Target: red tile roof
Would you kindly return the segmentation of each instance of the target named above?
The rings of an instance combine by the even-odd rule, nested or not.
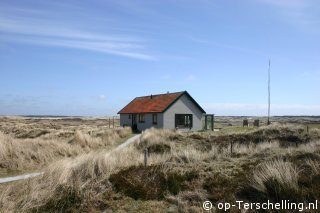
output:
[[[171,93],[163,94],[138,97],[133,100],[121,110],[117,113],[119,114],[134,113],[160,113],[164,111],[176,100],[185,92],[177,92],[175,93]]]
[[[184,94],[186,94],[199,108],[204,114],[205,112],[195,100],[191,97],[187,91],[182,92],[169,93],[163,94],[153,95],[138,97],[133,100],[121,110],[117,113],[120,114],[143,113],[161,113],[165,111],[168,108],[178,99]]]

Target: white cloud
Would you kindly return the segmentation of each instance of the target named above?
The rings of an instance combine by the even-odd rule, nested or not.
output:
[[[258,0],[261,2],[275,6],[287,8],[301,8],[306,7],[308,0]]]
[[[267,111],[268,107],[267,104],[251,104],[231,103],[205,103],[201,104],[208,113],[213,113],[219,115],[267,115]],[[320,105],[295,104],[271,104],[271,115],[320,115]]]
[[[197,36],[192,36],[188,35],[185,37],[193,42],[204,45],[209,45],[214,46],[220,48],[233,50],[241,52],[252,52],[252,50],[236,45],[227,44],[221,41],[205,39],[202,38]]]
[[[166,74],[160,77],[162,80],[170,80],[171,78],[172,77],[168,74]]]
[[[192,81],[196,80],[196,77],[194,75],[190,74],[186,77],[186,81]]]
[[[0,30],[1,34],[0,39],[5,42],[19,42],[37,45],[41,45],[59,47],[80,49],[93,51],[143,60],[156,60],[156,58],[149,54],[145,53],[145,49],[144,40],[133,36],[123,35],[117,35],[106,33],[93,32],[88,30],[78,29],[77,28],[75,23],[69,23],[57,20],[53,20],[41,11],[33,10],[1,7],[0,12]],[[83,27],[90,27],[83,24]]]
[[[318,2],[314,0],[256,0],[264,5],[268,5],[274,8],[275,13],[277,13],[281,19],[283,21],[291,25],[300,29],[305,30],[312,32],[320,32],[318,27],[319,23],[319,17]]]
[[[101,100],[105,100],[106,98],[106,96],[102,94],[100,95],[99,96],[100,101]]]
[[[320,80],[320,72],[314,71],[316,72],[313,72],[305,71],[301,73],[300,76],[302,79],[311,80],[315,81]]]
[[[161,76],[160,79],[164,81],[168,81],[173,82],[177,84],[185,84],[191,82],[189,81],[193,81],[197,80],[197,77],[195,75],[191,74],[189,74],[185,76],[181,79],[181,77],[173,76],[172,76],[168,74],[165,74]]]

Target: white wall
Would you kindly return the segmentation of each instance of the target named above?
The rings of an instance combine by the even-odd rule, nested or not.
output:
[[[137,113],[136,116],[136,121],[138,130],[142,131],[148,128],[154,127],[155,128],[163,128],[163,114],[161,113],[156,113],[157,115],[157,124],[153,124],[152,119],[152,114],[154,113],[145,113],[145,122],[143,123],[139,123],[139,117]],[[125,125],[128,126],[132,126],[132,116],[131,114],[131,119],[129,119],[129,114],[120,114],[120,124],[121,126]]]
[[[129,114],[120,114],[120,126],[130,126],[132,125],[132,121],[133,120],[129,119]]]
[[[191,130],[193,131],[202,130],[203,126],[202,121],[203,114],[201,110],[190,100],[188,96],[184,94],[184,95],[177,100],[168,110],[164,112],[164,116],[163,121],[164,119],[163,128],[172,129],[176,128],[175,127],[175,114],[192,114],[193,116],[193,126]]]

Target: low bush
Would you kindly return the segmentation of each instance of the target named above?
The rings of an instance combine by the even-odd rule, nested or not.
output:
[[[181,174],[173,172],[165,173],[162,170],[160,166],[150,166],[146,167],[142,166],[133,166],[119,172],[110,176],[109,180],[113,185],[116,191],[122,192],[126,195],[135,199],[151,200],[158,199],[163,199],[167,193],[176,194],[186,187],[186,183],[192,180],[197,177],[197,173],[193,172],[188,172]]]
[[[170,153],[171,149],[171,148],[172,147],[167,144],[154,144],[150,145],[147,149],[148,149],[148,153],[150,154],[154,153],[157,154]]]
[[[57,187],[53,193],[54,195],[50,198],[45,203],[41,204],[38,206],[31,209],[30,212],[36,213],[37,212],[77,212],[83,201],[83,195],[80,194],[80,190],[75,190],[74,188],[66,186],[60,185],[61,186]]]
[[[135,199],[141,199],[148,200],[159,199],[163,198],[166,191],[166,180],[164,174],[160,171],[159,167],[151,166],[146,167],[140,166],[133,166],[119,172],[110,176],[109,180],[113,185],[116,191],[122,192],[126,195]]]

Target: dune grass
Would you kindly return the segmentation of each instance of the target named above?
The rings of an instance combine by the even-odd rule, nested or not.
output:
[[[278,185],[279,191],[275,192],[279,194],[281,190],[285,190],[293,192],[298,192],[298,181],[299,171],[297,167],[293,164],[291,162],[287,162],[282,159],[276,159],[274,160],[262,163],[257,170],[256,169],[253,175],[252,186],[258,190],[267,193],[271,184],[274,185]]]
[[[7,135],[0,132],[0,168],[19,170],[27,170],[38,169],[47,165],[57,160],[64,158],[70,158],[96,150],[110,148],[120,141],[121,138],[126,137],[131,134],[131,130],[128,128],[119,128],[115,129],[101,130],[95,133],[77,130],[70,138],[65,139],[57,138],[51,135],[46,138],[27,138],[25,139],[15,138],[11,135]]]
[[[320,198],[320,193],[312,189],[319,186],[320,141],[318,139],[318,132],[306,133],[298,127],[278,124],[257,129],[249,133],[239,134],[218,135],[214,133],[181,133],[176,131],[151,129],[145,131],[138,142],[122,149],[110,153],[100,152],[92,152],[72,158],[65,159],[48,165],[43,176],[28,180],[0,186],[0,211],[11,212],[42,212],[117,211],[127,211],[131,206],[142,211],[147,211],[153,208],[166,212],[169,206],[173,205],[181,212],[197,212],[202,211],[202,201],[207,200],[212,201],[214,205],[221,201],[245,200],[254,202],[266,199],[275,200],[296,197],[296,201],[307,202]],[[149,149],[148,167],[143,166],[143,149]],[[297,140],[309,139],[298,144],[293,143],[284,144],[293,134]],[[230,152],[229,139],[235,139],[233,146],[233,153]],[[88,143],[82,141],[80,146],[89,147]],[[88,136],[78,136],[83,140]]]

